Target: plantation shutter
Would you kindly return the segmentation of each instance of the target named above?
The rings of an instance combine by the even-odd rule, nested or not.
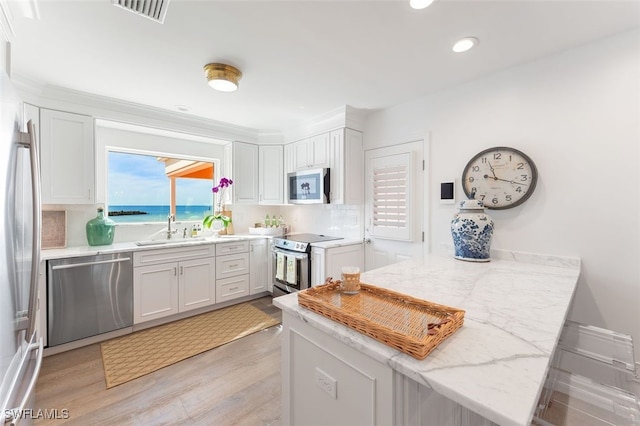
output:
[[[404,241],[412,241],[412,215],[411,200],[413,176],[411,165],[412,161],[410,152],[374,159],[372,170],[372,194],[373,212],[371,228],[373,237]]]

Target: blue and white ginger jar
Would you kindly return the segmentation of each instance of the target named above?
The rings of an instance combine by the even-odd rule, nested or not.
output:
[[[484,212],[484,207],[482,202],[474,199],[462,200],[459,205],[460,209],[451,222],[451,231],[453,239],[456,259],[479,262],[488,262],[490,259],[490,246],[494,228],[494,223],[490,216]]]

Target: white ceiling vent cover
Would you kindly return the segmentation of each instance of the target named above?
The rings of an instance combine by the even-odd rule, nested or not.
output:
[[[165,18],[169,2],[169,0],[112,0],[112,4],[132,12],[160,23],[163,23]]]

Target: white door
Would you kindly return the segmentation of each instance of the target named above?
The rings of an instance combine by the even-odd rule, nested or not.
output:
[[[365,242],[365,270],[371,270],[408,259],[421,257],[423,253],[424,225],[424,199],[423,140],[365,151]]]

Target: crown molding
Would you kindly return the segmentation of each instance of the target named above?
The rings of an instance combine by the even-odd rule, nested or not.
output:
[[[226,141],[241,140],[248,142],[257,143],[261,140],[259,130],[175,112],[122,100],[44,84],[27,78],[23,76],[13,76],[13,81],[25,101],[41,107],[88,115],[103,121],[113,121],[128,125],[149,127],[169,132],[175,132]]]
[[[12,23],[13,21],[13,16],[10,10],[8,2],[5,0],[0,0],[0,33],[5,41],[12,42],[15,36],[15,34]]]
[[[354,130],[363,131],[364,125],[364,121],[367,111],[355,108],[348,105],[344,105],[334,109],[305,121],[294,127],[288,129],[284,131],[284,139],[285,143],[291,142],[341,128],[349,127]]]

